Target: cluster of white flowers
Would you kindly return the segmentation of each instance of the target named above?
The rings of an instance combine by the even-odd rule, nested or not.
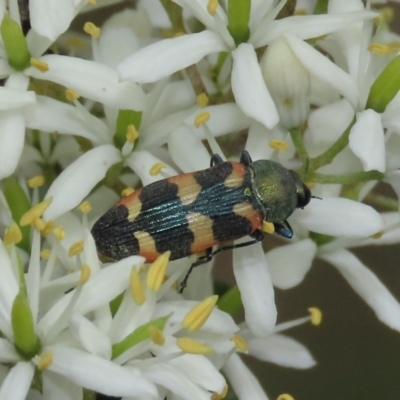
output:
[[[279,0],[141,0],[112,12],[100,27],[91,21],[92,11],[103,8],[105,16],[120,0],[0,0],[0,129],[0,400],[94,398],[94,392],[128,399],[192,400],[223,399],[230,390],[241,400],[265,400],[269,397],[237,353],[247,353],[261,360],[301,370],[317,364],[305,346],[279,332],[309,322],[317,326],[321,321],[321,311],[311,306],[310,315],[278,325],[273,286],[286,290],[302,283],[316,256],[333,265],[372,309],[380,321],[400,333],[400,304],[380,281],[349,249],[353,247],[400,243],[400,218],[395,200],[376,195],[372,189],[383,180],[400,196],[400,37],[390,30],[391,9],[381,7],[385,0],[303,0],[295,2]],[[184,294],[178,294],[176,289],[193,260],[185,259],[169,262],[169,251],[149,265],[138,255],[111,264],[100,261],[89,228],[123,194],[139,186],[186,172],[209,168],[211,152],[225,159],[236,160],[245,148],[254,160],[271,159],[297,171],[318,198],[289,217],[295,238],[264,254],[261,243],[233,250],[233,270],[238,284],[220,297],[214,294],[210,263],[194,270]],[[246,320],[238,326],[232,317],[243,305]],[[75,17],[85,22],[81,32],[68,29]],[[379,213],[364,201],[384,207],[388,211]],[[280,400],[294,399],[288,394],[281,394]]]

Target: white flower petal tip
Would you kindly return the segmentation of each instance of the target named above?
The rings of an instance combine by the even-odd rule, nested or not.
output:
[[[340,250],[327,254],[321,255],[321,258],[336,267],[343,276],[355,291],[371,308],[375,313],[378,319],[385,324],[396,331],[400,331],[400,304],[388,290],[373,272],[370,271],[365,265],[360,262],[357,257],[348,251],[344,250]]]
[[[383,230],[384,226],[384,222],[380,214],[371,207],[345,198],[323,198],[322,200],[316,199],[312,199],[309,205],[303,210],[296,210],[294,216],[305,228],[311,231],[327,235],[359,238],[373,235]]]
[[[383,173],[385,172],[385,141],[383,128],[380,114],[371,109],[369,109],[362,112],[357,115],[357,121],[351,129],[349,137],[349,146],[353,152],[361,161],[365,171],[376,170]]]
[[[117,69],[122,80],[128,79],[139,83],[154,82],[196,63],[209,54],[225,50],[227,48],[218,35],[210,31],[206,30],[199,33],[185,35],[170,39],[166,39],[143,48],[130,56],[118,65]]]
[[[306,347],[295,340],[286,336],[278,334],[274,334],[265,339],[252,339],[248,341],[249,350],[249,354],[263,361],[269,362],[286,367],[301,369],[309,369],[316,365],[316,362]]]
[[[306,239],[295,243],[289,244],[272,250],[266,253],[266,259],[270,268],[271,278],[274,286],[284,290],[294,287],[302,282],[305,276],[310,269],[317,250],[315,242],[310,239]]]
[[[90,191],[105,175],[110,166],[116,163],[120,160],[120,155],[118,150],[110,145],[103,145],[88,151],[65,169],[56,179],[52,184],[47,193],[46,198],[53,197],[53,201],[45,212],[44,217],[46,220],[53,219],[74,208],[80,204]]]
[[[253,45],[242,43],[232,52],[233,62],[231,81],[232,90],[234,94],[237,104],[245,114],[253,118],[268,128],[271,129],[277,125],[279,121],[279,114],[264,82],[261,71]]]
[[[237,283],[241,293],[241,296],[245,311],[245,318],[249,328],[256,337],[267,337],[272,331],[276,323],[277,313],[274,298],[274,292],[270,276],[269,271],[261,245],[259,244],[238,249],[234,249],[233,254],[233,268]],[[248,237],[234,242],[239,243],[247,241]]]

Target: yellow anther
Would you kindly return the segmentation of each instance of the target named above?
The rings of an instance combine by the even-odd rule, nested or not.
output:
[[[3,242],[6,245],[16,244],[20,242],[22,239],[22,234],[20,229],[18,225],[14,222],[6,229],[5,236]]]
[[[273,234],[275,231],[275,227],[273,223],[264,220],[262,224],[261,230],[264,232],[269,234]]]
[[[177,339],[176,343],[179,348],[183,351],[190,354],[210,354],[214,353],[214,350],[210,347],[204,344],[190,338],[186,337],[182,337]]]
[[[160,162],[159,162],[157,163],[156,163],[150,168],[149,173],[151,176],[155,176],[159,174],[160,173],[162,169],[166,168],[166,165],[164,163]]]
[[[238,335],[234,335],[231,339],[234,343],[237,350],[241,352],[247,352],[248,350],[248,345],[246,341],[243,337]]]
[[[384,7],[386,8],[381,8],[379,11],[379,15],[373,19],[373,21],[376,27],[379,27],[381,23],[385,23],[388,24],[393,20],[394,16],[394,12],[393,8],[389,7]]]
[[[400,50],[400,43],[398,42],[392,42],[388,44],[376,43],[371,43],[368,47],[368,51],[375,54],[380,55],[388,55],[396,53]]]
[[[80,95],[78,92],[78,91],[71,89],[66,89],[65,92],[65,96],[68,101],[74,101],[78,99],[79,99]]]
[[[84,248],[84,241],[82,240],[80,240],[71,245],[71,246],[69,249],[69,256],[71,257],[76,255],[82,252]]]
[[[51,253],[51,249],[45,248],[46,249],[42,249],[40,253],[41,258],[47,260],[50,258]]]
[[[90,3],[92,5],[96,5],[97,4],[97,0],[87,0],[89,4]]]
[[[39,370],[43,370],[49,367],[52,363],[53,359],[53,355],[51,351],[48,351],[44,353],[40,359],[37,364],[37,366]]]
[[[121,196],[124,197],[126,197],[130,195],[136,191],[131,187],[129,187],[125,188],[121,193]]]
[[[49,67],[47,63],[38,59],[34,58],[31,58],[30,60],[30,64],[41,72],[43,73],[48,71],[49,69]]]
[[[212,395],[211,400],[221,400],[225,398],[228,392],[228,387],[227,383],[224,387],[223,391],[220,393],[214,392]]]
[[[197,96],[197,105],[201,108],[203,108],[207,106],[209,102],[209,98],[206,93],[203,92]]]
[[[45,237],[46,237],[52,233],[53,233],[54,228],[55,226],[55,222],[52,220],[51,220],[46,223],[44,228],[41,231],[41,235]]]
[[[384,233],[384,231],[380,231],[370,236],[373,239],[378,239],[382,237]]]
[[[182,324],[188,331],[192,332],[197,330],[201,328],[207,320],[213,310],[218,298],[216,294],[205,299],[190,310],[184,318]]]
[[[37,188],[43,186],[44,182],[45,184],[45,179],[43,175],[39,175],[34,177],[33,177],[28,180],[27,182],[29,187],[33,189],[33,188]]]
[[[308,310],[310,314],[310,317],[312,325],[317,326],[321,324],[322,320],[322,313],[320,309],[315,307],[309,307]]]
[[[207,11],[210,15],[214,16],[216,14],[217,8],[219,4],[218,0],[209,0],[207,6]]]
[[[46,225],[45,221],[41,218],[38,217],[34,218],[33,223],[34,228],[41,232],[42,231],[45,229]]]
[[[162,330],[157,327],[153,325],[150,325],[148,329],[150,338],[153,342],[154,343],[160,346],[164,345],[165,341],[165,338]]]
[[[80,277],[79,282],[81,285],[85,284],[90,278],[91,274],[91,270],[89,266],[87,264],[83,264],[81,267],[81,273]]]
[[[40,218],[44,212],[48,207],[50,204],[52,200],[52,198],[48,198],[34,206],[21,217],[20,222],[20,226],[26,226],[32,223],[33,223],[34,219],[36,218]]]
[[[78,210],[82,212],[84,214],[88,214],[92,209],[92,207],[90,201],[86,201],[88,200],[84,201],[78,206]]]
[[[99,38],[101,32],[100,28],[95,25],[94,23],[90,22],[86,22],[84,25],[84,26],[83,30],[93,38],[95,39]]]
[[[282,395],[278,396],[277,400],[294,400],[294,398],[289,394],[280,394]]]
[[[185,32],[183,32],[179,31],[179,32],[174,33],[173,37],[172,35],[173,38],[180,37],[185,35]]]
[[[163,282],[165,274],[171,253],[169,250],[158,257],[153,263],[148,270],[146,284],[149,289],[155,291],[153,292],[158,292]]]
[[[146,300],[146,295],[140,275],[139,271],[137,269],[133,268],[130,275],[130,290],[132,297],[137,305],[142,305]]]
[[[308,13],[306,9],[302,8],[300,9],[295,10],[294,15],[298,15],[302,16],[304,15],[308,15]]]
[[[199,128],[200,126],[208,121],[209,121],[210,117],[210,113],[208,112],[200,112],[195,119],[195,124],[196,128]]]
[[[136,128],[133,124],[129,124],[127,128],[126,139],[128,143],[133,143],[139,138],[139,134]]]
[[[286,142],[282,140],[273,140],[269,141],[269,146],[273,149],[277,151],[284,151],[288,150],[289,146],[288,146],[287,142]]]
[[[77,37],[72,37],[68,39],[67,38],[66,43],[67,47],[82,48],[86,47],[86,44],[81,38]]]
[[[60,241],[64,239],[66,235],[63,226],[59,226],[55,228],[54,227],[53,233],[57,239],[58,240]]]

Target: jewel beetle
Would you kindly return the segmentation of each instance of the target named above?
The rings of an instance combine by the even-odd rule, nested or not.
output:
[[[292,238],[293,232],[287,220],[296,208],[304,208],[312,197],[309,189],[301,180],[297,173],[284,167],[276,162],[266,160],[252,161],[247,151],[243,151],[239,162],[224,161],[215,153],[211,158],[210,168],[192,173],[187,173],[157,181],[136,191],[130,195],[122,199],[101,217],[93,226],[92,232],[99,254],[113,260],[119,260],[132,255],[142,255],[149,263],[167,250],[171,251],[171,260],[178,259],[195,254],[201,254],[189,271],[194,267],[209,261],[219,251],[250,245],[261,241],[263,237],[261,228],[264,220],[273,223],[276,233],[286,238]],[[248,235],[253,239],[244,243],[233,245],[225,243]],[[213,252],[213,246],[219,244],[223,246]],[[189,272],[183,281],[182,290],[186,283]]]

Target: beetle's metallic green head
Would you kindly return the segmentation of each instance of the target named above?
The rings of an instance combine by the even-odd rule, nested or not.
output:
[[[254,171],[254,188],[257,199],[266,211],[265,220],[272,222],[278,222],[285,221],[293,212],[297,208],[303,208],[308,204],[311,198],[311,194],[309,189],[301,180],[297,173],[287,169],[278,163],[267,160],[260,160],[252,163],[251,166]]]

